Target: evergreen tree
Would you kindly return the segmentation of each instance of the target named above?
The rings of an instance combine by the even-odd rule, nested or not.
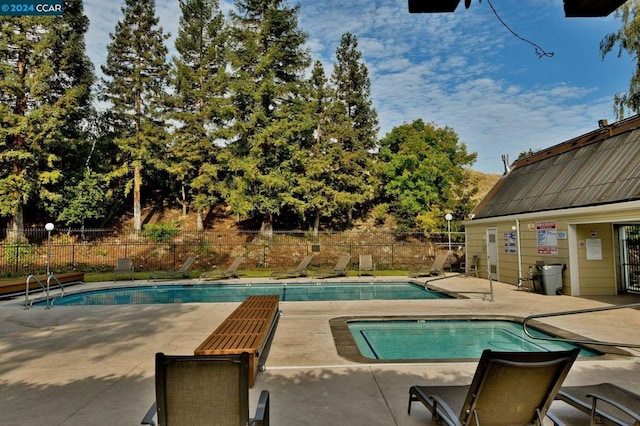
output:
[[[20,237],[24,224],[24,206],[31,202],[35,206],[39,202],[46,206],[63,197],[64,181],[77,173],[77,159],[86,154],[86,122],[83,118],[91,103],[91,86],[94,79],[93,68],[85,53],[84,35],[88,28],[88,20],[83,14],[82,0],[65,0],[63,17],[3,17],[0,25],[0,215],[9,217],[12,235]]]
[[[316,61],[311,72],[309,84],[309,127],[312,131],[312,135],[306,138],[307,144],[296,154],[304,166],[304,173],[298,181],[299,198],[305,203],[305,213],[312,220],[314,236],[319,230],[321,217],[331,217],[340,207],[338,200],[340,196],[339,192],[331,185],[334,165],[339,163],[340,159],[335,157],[336,151],[332,149],[333,142],[326,135],[327,130],[330,126],[329,115],[333,92],[329,85],[321,63]]]
[[[335,94],[329,115],[331,126],[327,128],[326,136],[332,143],[327,147],[332,157],[336,160],[330,185],[339,195],[337,199],[349,221],[358,207],[362,207],[374,198],[375,182],[375,173],[371,173],[373,166],[371,151],[376,148],[378,125],[377,112],[372,107],[368,69],[362,61],[362,54],[358,49],[357,37],[349,32],[342,36],[340,44],[336,51],[336,62],[331,79]]]
[[[294,156],[306,134],[306,106],[303,94],[304,72],[311,62],[305,46],[307,36],[298,27],[299,7],[288,7],[283,0],[236,0],[237,13],[232,13],[232,42],[231,61],[233,73],[231,85],[234,110],[233,139],[229,144],[225,159],[231,178],[226,198],[233,211],[238,214],[260,214],[264,217],[263,228],[268,228],[273,217],[286,209],[300,213],[305,209],[294,193],[297,179],[304,170]]]
[[[141,193],[143,172],[147,166],[158,168],[157,159],[162,157],[164,140],[163,105],[162,99],[168,76],[168,66],[166,62],[167,49],[164,42],[169,36],[164,34],[162,27],[158,26],[159,20],[155,15],[155,2],[151,0],[125,0],[125,6],[121,9],[125,18],[116,24],[115,32],[110,34],[106,64],[101,68],[107,78],[103,80],[103,99],[111,103],[112,126],[117,134],[115,141],[123,157],[121,167],[114,173],[133,172],[133,180],[126,185],[125,191],[133,190],[133,208],[134,230],[141,231]]]
[[[421,119],[396,127],[380,141],[381,147],[379,154],[383,176],[384,190],[384,201],[388,202],[392,213],[396,218],[400,231],[413,231],[417,229],[427,232],[442,228],[445,212],[453,213],[454,217],[464,217],[471,209],[471,200],[477,189],[472,182],[468,167],[475,163],[476,153],[467,153],[465,144],[459,143],[456,133],[450,128],[439,128],[431,124],[425,124]]]
[[[191,203],[197,211],[197,230],[203,230],[204,209],[219,202],[217,148],[214,142],[223,136],[223,131],[230,117],[230,106],[228,100],[228,76],[226,70],[228,63],[227,35],[224,19],[217,0],[187,0],[179,2],[182,12],[176,46],[179,56],[174,58],[174,65],[172,79],[175,95],[171,101],[172,117],[178,122],[169,151],[169,170],[180,186],[180,197],[184,214]]]

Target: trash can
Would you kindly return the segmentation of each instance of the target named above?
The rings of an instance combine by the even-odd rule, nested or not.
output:
[[[554,295],[561,294],[563,282],[562,281],[562,273],[565,267],[565,264],[551,264],[549,265],[542,265],[538,266],[540,280],[542,293],[546,295]]]

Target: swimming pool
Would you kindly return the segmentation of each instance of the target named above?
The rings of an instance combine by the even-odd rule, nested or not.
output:
[[[423,285],[411,282],[377,282],[373,283],[353,282],[323,282],[321,283],[281,283],[277,284],[263,283],[241,284],[205,284],[183,285],[157,285],[104,289],[71,294],[55,299],[54,306],[85,305],[159,304],[180,303],[203,303],[242,302],[247,296],[255,295],[278,294],[281,301],[326,301],[433,299],[452,298],[448,294],[426,289]]]
[[[429,360],[462,360],[479,359],[483,349],[491,349],[495,351],[546,351],[565,350],[576,347],[569,343],[531,339],[523,331],[521,322],[503,319],[426,319],[356,320],[344,321],[352,341],[343,335],[337,337],[338,323],[332,322],[332,329],[340,355],[349,358],[349,353],[356,350],[360,353],[359,361],[367,360],[386,361]],[[602,353],[582,348],[580,356],[586,357],[602,355]],[[552,336],[552,334],[537,330],[529,329],[534,336]]]

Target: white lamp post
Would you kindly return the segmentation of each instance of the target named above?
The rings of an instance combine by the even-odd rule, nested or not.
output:
[[[54,228],[54,224],[52,223],[47,223],[45,226],[45,230],[46,228],[48,234],[47,255],[47,265],[46,269],[47,275],[48,277],[50,275],[50,271],[51,251],[51,232]]]
[[[451,236],[450,223],[453,218],[452,214],[448,213],[445,216],[446,221],[447,219],[448,229],[448,253],[451,254]]]

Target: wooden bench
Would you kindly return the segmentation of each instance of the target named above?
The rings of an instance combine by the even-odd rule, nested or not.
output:
[[[26,277],[15,280],[7,281],[0,281],[0,296],[16,294],[24,294],[26,290]],[[65,273],[55,274],[55,278],[62,284],[80,283],[84,283],[84,272],[69,272]],[[30,293],[36,291],[42,291],[42,287],[36,282],[33,279],[30,283],[29,288]],[[43,274],[35,276],[42,284],[46,286],[47,276]],[[52,287],[57,286],[57,282],[52,279],[50,283]]]
[[[250,355],[249,368],[249,387],[253,386],[259,367],[259,362],[265,346],[277,323],[279,315],[279,295],[265,295],[263,296],[250,296],[219,325],[214,332],[205,339],[194,351],[194,355],[217,355],[240,354],[247,351]]]

